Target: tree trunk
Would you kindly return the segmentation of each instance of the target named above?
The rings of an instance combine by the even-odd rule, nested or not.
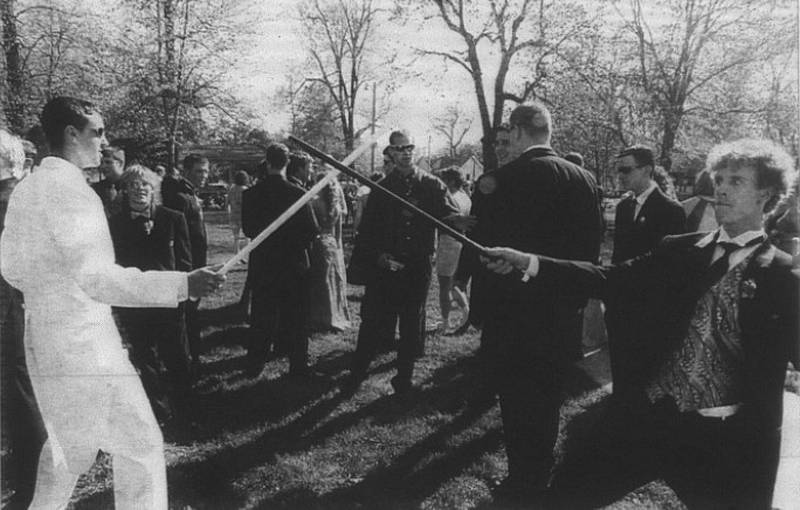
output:
[[[180,99],[178,95],[175,38],[175,23],[176,9],[175,0],[162,0],[164,39],[162,48],[164,52],[164,68],[163,81],[160,92],[162,101],[163,115],[167,136],[167,150],[170,168],[177,168],[177,159],[176,140],[178,108]]]
[[[665,115],[664,126],[664,131],[662,137],[661,152],[659,158],[659,163],[668,174],[671,170],[672,162],[671,154],[675,146],[675,142],[682,115],[670,112]]]
[[[25,102],[23,97],[24,89],[24,79],[20,54],[20,47],[16,19],[14,12],[14,0],[2,0],[0,4],[0,14],[2,18],[3,32],[3,47],[6,64],[6,94],[4,108],[6,119],[11,130],[19,134],[23,134],[25,127],[25,114],[24,110]]]
[[[482,72],[476,46],[470,41],[468,41],[468,59],[472,70],[471,75],[475,87],[482,127],[484,135],[482,139],[482,147],[484,171],[488,171],[497,167],[497,159],[494,148],[495,134],[486,99],[485,91],[482,80]]]

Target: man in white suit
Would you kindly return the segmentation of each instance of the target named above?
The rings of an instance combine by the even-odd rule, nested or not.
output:
[[[87,184],[81,169],[98,166],[102,149],[107,146],[102,117],[90,102],[59,96],[45,104],[40,120],[53,155],[43,160],[38,170],[16,188],[9,202],[5,231],[0,242],[0,271],[9,282],[23,292],[26,309],[25,347],[31,379],[48,435],[39,463],[36,488],[31,508],[66,508],[78,477],[93,464],[99,448],[113,455],[116,508],[167,509],[167,493],[163,438],[137,374],[128,359],[111,314],[111,305],[133,307],[176,307],[180,301],[209,294],[223,284],[224,277],[205,267],[188,273],[166,271],[146,272],[115,265],[113,248],[101,200]]]

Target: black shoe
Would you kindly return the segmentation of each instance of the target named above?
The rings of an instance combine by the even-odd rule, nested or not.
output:
[[[401,379],[396,376],[391,380],[391,384],[394,390],[395,395],[401,396],[405,396],[409,394],[413,390],[413,386],[410,380]]]
[[[528,479],[513,477],[508,477],[503,480],[498,482],[491,489],[493,500],[496,502],[513,508],[517,506],[521,508],[543,509],[548,507],[546,487],[542,487],[540,483]]]
[[[245,373],[249,378],[255,378],[259,377],[265,366],[264,362],[251,360],[248,360],[245,367]]]
[[[302,379],[312,381],[316,381],[327,380],[328,376],[323,373],[306,366],[301,368],[294,369],[290,369],[289,374],[288,374],[290,378],[298,379]]]

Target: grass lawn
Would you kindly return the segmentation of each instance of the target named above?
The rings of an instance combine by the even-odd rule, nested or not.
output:
[[[244,372],[246,319],[237,305],[247,269],[242,266],[231,273],[225,290],[202,302],[204,347],[194,410],[195,426],[183,431],[167,430],[165,434],[171,508],[224,509],[255,508],[318,509],[452,509],[495,508],[489,486],[506,475],[499,409],[493,399],[482,397],[476,352],[480,336],[474,332],[456,337],[429,335],[426,356],[417,363],[414,379],[416,390],[409,399],[397,400],[391,393],[394,353],[387,353],[373,363],[370,377],[355,395],[343,395],[336,384],[346,377],[357,331],[361,287],[350,287],[349,298],[355,321],[344,334],[315,334],[310,345],[315,367],[329,376],[328,381],[298,382],[286,377],[288,366],[286,359],[271,361],[258,379],[248,378]],[[576,367],[567,387],[557,454],[560,458],[566,449],[579,448],[604,408],[607,393]],[[109,508],[112,500],[110,462],[102,453],[92,471],[81,479],[73,500],[75,509]],[[635,491],[609,508],[683,508],[671,491],[656,481]],[[208,213],[211,262],[223,261],[230,253],[230,237],[222,213]],[[439,318],[435,284],[429,295],[429,322]]]

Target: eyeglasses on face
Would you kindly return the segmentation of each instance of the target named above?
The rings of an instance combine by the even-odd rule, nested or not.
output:
[[[149,189],[153,189],[153,186],[148,182],[140,180],[133,180],[128,183],[127,187],[132,190]]]
[[[628,166],[621,166],[616,168],[618,172],[626,175],[630,173],[640,167]]]
[[[392,150],[399,152],[403,152],[407,151],[410,152],[414,150],[416,145],[412,144],[408,144],[406,145],[392,145],[390,146]]]
[[[510,144],[510,140],[504,139],[497,139],[499,140],[495,140],[494,145],[497,146],[507,146]]]

